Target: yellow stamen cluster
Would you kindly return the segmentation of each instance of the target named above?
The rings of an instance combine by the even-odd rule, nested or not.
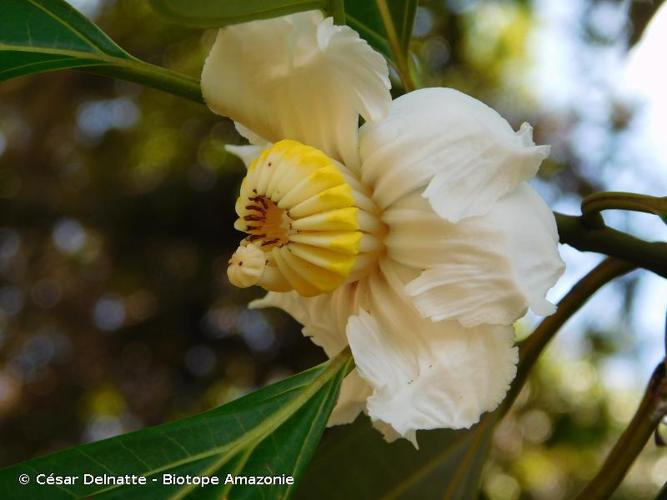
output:
[[[268,290],[281,292],[295,290],[303,296],[312,296],[329,292],[353,278],[368,264],[368,255],[376,255],[381,249],[381,234],[383,230],[376,207],[357,180],[343,166],[316,149],[291,140],[283,140],[264,151],[250,166],[241,186],[241,192],[236,204],[237,219],[235,228],[248,234],[229,262],[228,275],[231,283],[242,288],[257,284]]]

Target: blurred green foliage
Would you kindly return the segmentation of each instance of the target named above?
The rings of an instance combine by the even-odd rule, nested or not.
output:
[[[0,465],[7,465],[45,452],[155,424],[214,407],[262,385],[318,363],[325,356],[299,333],[299,326],[284,313],[249,311],[244,306],[261,291],[232,289],[224,274],[227,259],[239,241],[233,227],[235,194],[243,174],[243,164],[225,152],[223,145],[242,142],[231,122],[211,114],[205,107],[151,89],[76,72],[61,72],[16,80],[0,85],[0,443]],[[544,357],[513,409],[498,428],[482,485],[482,496],[493,499],[569,499],[591,477],[634,410],[641,394],[633,390],[609,392],[599,379],[598,366],[629,339],[620,329],[612,332],[588,331],[586,356],[576,362],[565,360],[552,350]],[[496,107],[515,124],[525,120],[535,124],[537,142],[555,144],[558,155],[543,167],[541,175],[552,184],[555,199],[566,193],[588,194],[599,185],[598,172],[584,161],[567,137],[581,118],[571,110],[542,110],[525,77],[536,54],[528,49],[536,22],[533,3],[525,1],[421,1],[411,48],[422,85],[454,86]],[[146,2],[118,0],[78,2],[115,41],[141,59],[197,77],[215,32],[181,28],[159,19]],[[667,476],[667,455],[649,445],[618,492],[618,498],[651,498]],[[609,129],[621,134],[631,112],[620,105],[609,115]],[[623,281],[627,308],[632,303],[633,279]],[[600,1],[583,2],[582,23]],[[591,32],[585,44],[609,43]]]

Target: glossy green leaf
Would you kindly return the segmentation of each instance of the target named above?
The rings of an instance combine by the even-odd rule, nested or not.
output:
[[[197,101],[201,100],[198,81],[141,61],[131,56],[117,45],[101,30],[63,0],[2,0],[0,15],[0,81],[34,73],[71,68],[86,68],[95,72],[141,83],[165,90]]]
[[[440,430],[417,433],[420,449],[416,450],[409,442],[403,439],[387,445],[379,432],[372,428],[367,418],[360,418],[352,425],[339,427],[328,430],[297,491],[297,498],[307,499],[370,498],[396,498],[428,500],[433,499],[477,499],[480,474],[487,457],[496,418],[496,414],[490,414],[469,431]]]
[[[93,24],[62,0],[3,0],[0,21],[0,79],[5,80],[13,77],[42,71],[113,63],[131,60],[130,56]]]
[[[213,2],[206,0],[151,0],[153,7],[167,18],[173,22],[186,25],[211,28],[253,20],[269,18],[301,11],[318,9],[331,13],[336,10],[337,1],[333,0],[224,0]],[[375,48],[391,59],[406,56],[414,22],[418,0],[345,0],[344,5],[346,22]],[[393,36],[396,42],[399,55],[395,54],[391,41]],[[383,17],[383,11],[389,15]]]
[[[298,480],[316,447],[337,397],[341,380],[349,370],[352,362],[349,353],[343,353],[331,361],[208,412],[178,421],[66,450],[0,470],[0,498],[19,499],[47,498],[52,499],[79,498],[94,495],[98,498],[182,498],[186,497],[235,498],[286,498],[296,485],[282,484],[267,486],[224,484],[227,474],[246,476],[276,476],[287,474]],[[148,485],[125,486],[84,485],[81,478],[76,485],[36,486],[37,474],[60,475],[106,474],[116,476],[131,474],[146,476]],[[217,476],[222,480],[220,486],[162,485],[163,474]],[[19,485],[19,477],[26,473],[31,480],[27,486]]]
[[[202,0],[150,0],[154,9],[171,21],[179,24],[204,28],[211,28],[258,19],[265,19],[307,10],[327,10],[331,0],[222,0],[218,1]]]

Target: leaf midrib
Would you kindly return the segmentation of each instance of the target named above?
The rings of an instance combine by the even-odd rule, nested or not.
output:
[[[415,472],[405,477],[398,483],[393,485],[391,490],[384,494],[383,499],[386,500],[397,498],[408,490],[413,485],[431,472],[444,461],[458,451],[466,442],[469,435],[461,435],[461,438],[446,448],[440,453],[435,456]],[[490,418],[485,418],[476,429],[472,444],[463,456],[467,457],[471,450],[475,449],[479,446],[487,427],[492,419]],[[456,481],[458,484],[464,460],[458,463],[452,482]],[[448,491],[453,491],[450,483]],[[446,495],[444,498],[451,498]]]
[[[68,28],[74,34],[94,50],[94,52],[102,54],[104,53],[96,43],[94,40],[89,37],[84,33],[67,22],[62,18],[58,16],[33,0],[28,0],[29,3],[33,5],[40,10],[44,12],[48,16]]]
[[[89,59],[93,58],[111,64],[125,64],[136,60],[128,54],[126,58],[111,56],[103,52],[96,51],[92,52],[82,51],[69,49],[45,47],[40,46],[4,43],[0,42],[0,51],[9,51],[57,55],[78,59]]]
[[[259,443],[269,434],[280,426],[292,415],[305,404],[351,360],[351,355],[347,349],[331,360],[326,368],[315,379],[308,383],[305,390],[254,428],[231,442],[209,450],[201,452],[142,473],[141,476],[149,477],[167,470],[187,464],[191,462],[205,459],[218,454],[224,455],[214,463],[221,466],[247,446]],[[89,493],[96,495],[112,491],[120,487],[119,485],[114,485]]]
[[[297,470],[301,462],[301,458],[303,455],[303,450],[305,446],[308,436],[310,436],[315,422],[321,413],[326,401],[324,397],[322,401],[321,401],[316,414],[316,417],[311,420],[311,424],[308,430],[307,434],[307,438],[301,444],[295,465],[294,466],[293,470]],[[291,491],[295,485],[293,484],[286,489],[284,494],[281,498],[288,498]]]
[[[56,56],[61,58],[41,61],[35,61],[29,65],[52,62],[65,62],[69,59],[79,63],[72,67],[110,67],[129,71],[135,75],[147,74],[147,70],[154,72],[158,71],[165,76],[175,78],[184,82],[199,86],[199,81],[187,75],[176,73],[169,69],[148,64],[127,54],[127,57],[118,57],[102,53],[94,53],[68,49],[59,49],[9,44],[0,42],[0,52],[22,52]],[[24,66],[10,66],[0,72],[0,81],[3,74]]]

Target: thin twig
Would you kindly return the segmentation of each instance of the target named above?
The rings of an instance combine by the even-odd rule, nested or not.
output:
[[[415,85],[409,67],[408,61],[401,47],[397,31],[388,6],[386,0],[376,0],[376,4],[382,20],[387,36],[388,41],[392,52],[394,56],[394,61],[397,73],[398,73],[405,91],[409,92],[415,89]]]
[[[646,444],[662,419],[667,413],[667,378],[665,374],[665,364],[661,362],[656,368],[637,411],[629,424],[607,457],[604,463],[596,475],[578,496],[579,500],[600,500],[609,498],[620,484],[631,466]]]
[[[603,286],[614,279],[634,269],[635,265],[613,258],[608,258],[602,262],[580,280],[559,302],[556,312],[543,320],[529,337],[520,344],[520,360],[516,377],[502,407],[501,412],[506,412],[512,404],[526,381],[529,373],[543,350],[563,325],[567,321]]]
[[[336,25],[345,25],[346,17],[344,5],[344,0],[329,0],[329,5],[328,14],[332,16]]]
[[[591,195],[585,198],[582,203],[582,216],[586,219],[597,216],[602,210],[623,210],[640,212],[653,214],[662,217],[667,217],[667,197],[657,197],[633,193],[619,192],[599,192]]]
[[[580,217],[554,213],[558,227],[561,242],[569,245],[581,251],[590,251],[600,253],[627,261],[639,267],[652,271],[661,276],[667,278],[667,243],[661,242],[647,242],[617,230],[605,226],[597,227],[591,227]]]

